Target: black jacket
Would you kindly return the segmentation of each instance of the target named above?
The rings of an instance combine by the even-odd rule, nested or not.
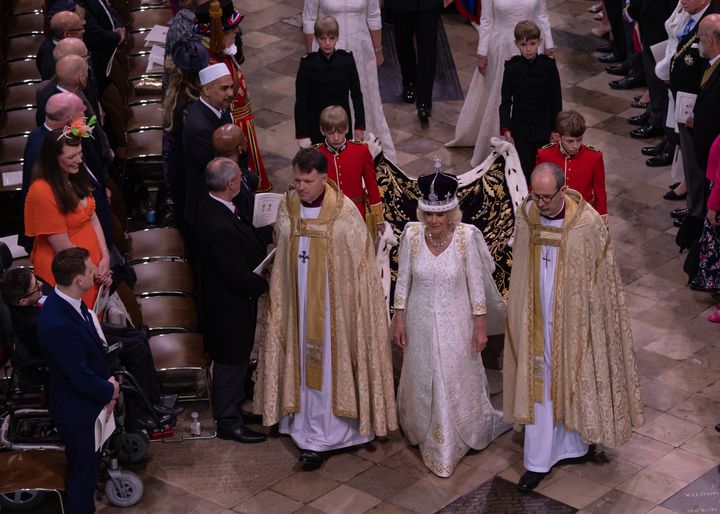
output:
[[[254,344],[258,297],[268,290],[268,282],[261,276],[252,271],[266,257],[266,246],[248,220],[234,214],[224,205],[205,194],[198,208],[197,221],[202,230],[198,232],[198,254],[200,269],[200,286],[202,298],[202,322],[206,350],[214,361],[224,364],[235,364],[250,355]]]
[[[677,4],[676,0],[630,0],[628,7],[628,13],[632,19],[638,22],[640,38],[643,46],[648,47],[668,39],[668,35],[665,30],[664,24],[671,15]]]
[[[85,8],[85,31],[83,39],[91,55],[92,65],[98,80],[104,83],[103,79],[106,75],[107,66],[120,42],[120,35],[112,29],[122,26],[114,9],[104,0],[78,0],[78,4]],[[112,18],[112,23],[108,16],[107,11]],[[100,2],[105,2],[102,6]]]
[[[49,36],[44,39],[36,55],[36,66],[43,80],[48,80],[54,76],[55,72],[55,60],[53,56],[53,52],[56,45],[52,37]]]
[[[714,141],[720,133],[720,65],[715,67],[707,82],[701,88],[698,94],[694,109],[694,128],[692,129],[695,148],[696,159],[704,176],[707,167],[710,148]]]
[[[510,129],[513,138],[518,138],[529,141],[547,141],[554,128],[557,114],[562,110],[562,97],[559,76],[555,60],[543,54],[539,54],[532,62],[518,55],[506,60],[503,78],[499,111],[500,117],[500,126],[498,132],[504,128]]]
[[[385,0],[383,4],[384,9],[407,12],[414,11],[426,11],[436,9],[443,9],[443,0]]]
[[[337,48],[329,59],[324,57],[321,52],[311,52],[302,57],[296,79],[295,123],[297,139],[310,137],[315,144],[323,140],[319,127],[320,112],[326,107],[336,105],[343,107],[348,115],[349,127],[365,129],[364,104],[355,60],[351,52]],[[353,125],[348,98],[348,92],[352,98],[355,118]]]
[[[698,33],[699,21],[688,34],[687,34],[679,41],[677,49],[671,60],[670,73],[670,89],[674,96],[680,91],[695,94],[699,93],[701,78],[708,65],[708,60],[700,57],[698,47],[699,42]],[[711,2],[700,20],[709,14],[716,12]]]
[[[196,226],[197,211],[200,200],[206,196],[208,191],[204,176],[204,172],[207,165],[215,156],[212,144],[212,135],[215,130],[226,123],[233,123],[228,111],[224,111],[220,119],[202,101],[197,100],[189,108],[183,129],[182,138],[185,160],[185,185],[186,189],[185,218],[192,229]]]

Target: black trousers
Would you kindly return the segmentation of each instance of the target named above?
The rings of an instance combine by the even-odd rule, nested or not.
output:
[[[661,80],[657,76],[655,72],[655,60],[650,47],[644,47],[642,54],[642,59],[646,82],[648,87],[650,98],[650,102],[648,108],[649,117],[648,124],[654,127],[664,127],[665,119],[667,115],[668,103],[668,86]]]
[[[245,399],[245,391],[244,387],[249,361],[249,356],[238,363],[232,364],[213,363],[213,377],[212,384],[213,396],[212,400],[214,416],[218,423],[218,428],[231,429],[243,424],[241,413],[243,403]]]
[[[528,186],[530,185],[530,176],[534,168],[538,149],[549,142],[549,137],[542,141],[531,141],[522,139],[514,138],[514,145],[517,151],[519,158]]]
[[[432,91],[435,78],[437,54],[437,35],[439,22],[440,10],[434,9],[425,11],[396,11],[394,18],[394,27],[395,43],[401,70],[403,86],[415,85],[416,101],[417,107],[422,105],[432,108]]]
[[[687,188],[687,206],[689,210],[689,215],[701,218],[705,217],[709,193],[708,182],[705,175],[705,171],[701,169],[696,158],[695,147],[692,134],[688,128],[684,123],[678,123],[679,137],[684,169],[684,175]]]
[[[124,340],[122,349],[119,353],[119,360],[122,365],[137,381],[142,391],[152,404],[158,404],[160,400],[160,387],[149,345],[145,339]],[[128,424],[132,426],[139,417],[150,414],[140,396],[130,393],[125,395],[126,412]]]
[[[65,454],[68,461],[68,470],[65,482],[65,512],[76,514],[90,514],[95,512],[95,503],[94,498],[100,460],[100,454],[95,452],[94,429],[93,425],[78,427],[72,427],[64,425],[57,425],[58,432],[65,449]]]
[[[607,19],[610,25],[613,39],[613,46],[615,53],[623,57],[627,56],[627,42],[625,28],[625,21],[623,18],[622,9],[624,5],[623,0],[605,0],[604,2]]]

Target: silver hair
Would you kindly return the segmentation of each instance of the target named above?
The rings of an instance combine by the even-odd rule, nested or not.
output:
[[[561,188],[565,185],[565,176],[563,171],[561,167],[556,164],[548,162],[544,162],[536,166],[533,170],[531,174],[530,180],[532,183],[532,178],[539,173],[548,172],[552,175],[555,180],[558,191]]]
[[[240,170],[238,164],[227,158],[220,157],[212,160],[207,166],[204,174],[207,185],[210,192],[221,192],[226,190],[230,181],[235,179]]]
[[[448,215],[448,222],[451,227],[455,227],[462,222],[462,213],[458,205],[446,212]],[[427,222],[426,212],[422,210],[418,206],[416,214],[418,221],[426,226]],[[431,214],[437,214],[436,212]]]

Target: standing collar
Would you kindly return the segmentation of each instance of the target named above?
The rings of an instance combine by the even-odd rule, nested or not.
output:
[[[329,152],[336,155],[343,151],[346,148],[347,144],[347,140],[346,138],[342,145],[338,148],[337,149],[331,146],[327,141],[327,139],[325,139],[323,144]]]

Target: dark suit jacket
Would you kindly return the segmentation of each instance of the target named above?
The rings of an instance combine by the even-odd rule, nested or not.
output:
[[[112,230],[112,211],[105,192],[106,186],[107,174],[99,153],[97,142],[91,138],[82,140],[83,156],[84,162],[92,172],[95,178],[90,177],[98,218],[102,227],[108,249],[113,249]],[[18,238],[18,244],[30,253],[34,239],[24,234],[24,201],[33,179],[33,168],[45,138],[49,132],[44,123],[30,132],[24,153],[23,170],[23,179],[20,205],[22,210],[19,217]]]
[[[505,128],[510,130],[512,137],[527,141],[543,142],[549,140],[557,115],[562,109],[562,98],[560,80],[555,60],[543,54],[539,54],[532,62],[518,55],[505,61],[501,93],[501,103],[499,107],[500,123],[498,130]]]
[[[695,148],[696,159],[704,176],[707,168],[710,147],[720,133],[720,65],[715,67],[713,72],[709,79],[700,90],[694,108],[694,128],[692,129]]]
[[[37,108],[36,115],[36,122],[38,126],[44,122],[46,117],[46,106],[50,97],[63,91],[58,89],[56,80],[53,69],[53,73],[49,82],[36,92],[36,104]],[[86,106],[86,117],[90,118],[93,115],[97,114],[99,111],[98,99],[96,90],[88,80],[88,84],[80,96]],[[100,121],[98,117],[98,125]]]
[[[47,299],[38,318],[38,339],[48,361],[50,374],[49,389],[49,411],[56,423],[76,427],[92,425],[105,404],[110,402],[114,393],[113,386],[107,380],[110,374],[104,348],[101,339],[72,306],[53,292]]]
[[[410,11],[424,11],[443,8],[443,4],[442,0],[385,0],[383,7],[390,10],[409,12]]]
[[[632,19],[638,23],[640,36],[643,46],[648,47],[668,39],[664,24],[671,15],[677,4],[676,0],[630,0],[628,7],[628,13]]]
[[[107,15],[100,2],[104,0],[78,0],[78,4],[85,8],[85,27],[84,40],[91,55],[92,65],[99,86],[107,81],[106,69],[109,62],[120,41],[120,35],[113,31],[113,25]],[[115,28],[122,26],[114,9],[106,2],[104,3],[113,18]]]
[[[55,75],[55,60],[53,56],[53,51],[56,45],[52,37],[48,36],[43,41],[36,55],[36,66],[43,80],[49,80]]]
[[[268,289],[267,280],[251,271],[266,257],[266,246],[249,221],[232,213],[225,205],[206,195],[199,204],[197,221],[202,230],[198,233],[200,274],[203,320],[206,349],[213,360],[225,364],[234,364],[249,356],[254,343],[257,308],[257,298]]]
[[[192,229],[196,226],[197,211],[200,200],[206,196],[208,192],[204,177],[205,167],[215,156],[212,144],[212,135],[215,130],[224,124],[233,122],[230,116],[226,111],[220,119],[202,101],[198,100],[189,108],[184,127],[182,137],[185,159],[185,170],[186,178],[185,182],[186,192],[185,219]]]
[[[699,92],[701,78],[708,65],[708,60],[700,57],[698,47],[698,33],[699,21],[688,34],[687,34],[679,41],[677,49],[671,60],[670,75],[670,83],[669,87],[674,96],[680,91],[696,94]],[[701,18],[701,20],[706,16],[717,11],[711,2]]]

